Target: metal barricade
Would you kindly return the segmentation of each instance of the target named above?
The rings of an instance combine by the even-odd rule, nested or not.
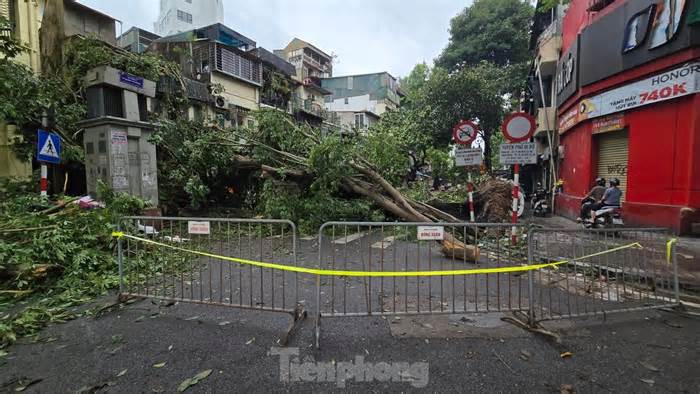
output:
[[[280,220],[218,218],[193,218],[132,216],[121,219],[119,230],[132,237],[119,238],[118,253],[120,280],[120,298],[137,297],[259,310],[285,312],[292,314],[294,318],[290,331],[305,314],[299,303],[299,279],[297,273],[271,268],[259,267],[225,259],[229,257],[292,266],[297,265],[297,239],[296,226],[290,221]]]
[[[669,232],[664,229],[627,228],[621,229],[533,229],[528,233],[529,264],[564,262],[556,266],[528,272],[532,294],[533,307],[530,311],[530,322],[585,316],[604,315],[610,313],[668,307],[678,305],[679,300],[676,259],[669,241]]]
[[[319,346],[320,318],[325,317],[388,315],[447,314],[498,311],[529,310],[527,273],[519,272],[424,276],[403,276],[399,273],[521,266],[527,263],[526,227],[517,225],[518,243],[511,245],[511,224],[448,223],[350,222],[328,222],[319,229],[319,269],[338,271],[385,272],[387,277],[332,275],[316,276],[317,288],[316,345]],[[421,226],[436,227],[443,229],[444,243],[433,240],[418,240],[417,235]],[[465,247],[443,248],[452,241]]]

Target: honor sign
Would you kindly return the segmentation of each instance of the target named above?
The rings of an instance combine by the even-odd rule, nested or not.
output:
[[[700,61],[695,61],[672,70],[620,87],[580,101],[578,105],[560,117],[559,124],[559,132],[562,133],[583,120],[595,118],[630,109],[695,93],[700,92]]]

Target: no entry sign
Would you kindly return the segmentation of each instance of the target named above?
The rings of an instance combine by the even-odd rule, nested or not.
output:
[[[474,122],[466,120],[462,120],[454,126],[453,131],[453,138],[455,142],[461,145],[468,146],[476,139],[478,128]]]
[[[509,142],[522,142],[531,138],[536,128],[535,119],[530,114],[523,112],[518,112],[509,115],[503,122],[502,129],[504,136]]]

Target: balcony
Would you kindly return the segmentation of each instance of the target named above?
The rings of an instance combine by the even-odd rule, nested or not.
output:
[[[319,77],[315,76],[306,76],[303,81],[304,86],[312,86],[320,89],[322,86],[321,80]]]
[[[325,111],[323,107],[309,98],[304,100],[297,96],[294,96],[292,100],[292,106],[293,112],[302,112],[322,119]]]
[[[537,108],[537,126],[536,130],[535,135],[538,135],[544,133],[548,130],[556,130],[556,107],[545,107],[543,108]]]
[[[554,75],[556,72],[557,63],[559,59],[559,54],[562,44],[560,25],[558,21],[555,21],[546,28],[538,39],[538,52],[536,62],[542,76]]]
[[[303,61],[314,68],[324,73],[330,73],[330,63],[328,62],[322,64],[321,62],[308,55],[305,52],[303,56]]]
[[[184,82],[184,91],[189,99],[205,102],[210,102],[212,98],[209,89],[208,84],[200,82],[187,78],[183,78]],[[158,81],[156,87],[157,92],[163,94],[179,94],[183,92],[183,87],[180,82],[171,77],[163,76]]]

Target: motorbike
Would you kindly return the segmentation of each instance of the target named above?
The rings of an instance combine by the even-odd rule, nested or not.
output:
[[[541,184],[538,183],[537,188],[531,198],[531,209],[533,216],[538,216],[543,217],[550,213],[549,194],[546,189],[543,188]]]
[[[583,221],[584,228],[616,228],[624,226],[624,222],[621,213],[621,208],[616,206],[607,206],[595,211],[595,221],[589,218]]]

